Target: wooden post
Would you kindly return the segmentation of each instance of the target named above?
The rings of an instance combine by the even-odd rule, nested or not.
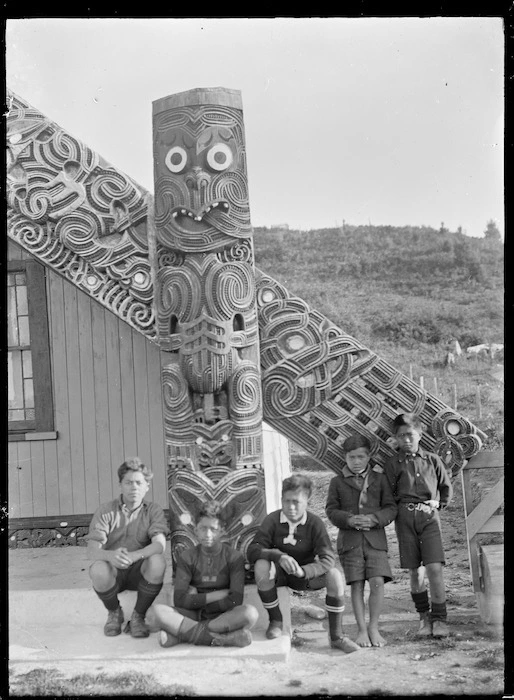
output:
[[[475,395],[476,395],[476,399],[477,417],[480,419],[482,417],[481,404],[481,400],[480,389],[479,385],[477,385]]]
[[[436,397],[439,396],[438,388],[438,384],[437,379],[436,377],[433,378],[434,386],[434,394]]]
[[[412,382],[413,379],[413,372],[412,363],[410,363],[409,366],[409,377]]]
[[[419,382],[421,389],[424,389],[424,378],[422,374],[419,379]]]
[[[457,398],[457,386],[455,382],[453,385],[453,399],[452,403],[454,410],[457,410],[458,401]]]

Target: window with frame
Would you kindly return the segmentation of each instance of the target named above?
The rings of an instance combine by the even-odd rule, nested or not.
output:
[[[36,433],[53,431],[54,424],[47,308],[45,278],[45,269],[35,260],[8,261],[7,279],[8,337],[8,423],[10,440],[24,439],[23,433]]]

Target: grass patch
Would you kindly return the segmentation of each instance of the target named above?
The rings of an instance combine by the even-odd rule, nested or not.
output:
[[[160,683],[153,676],[137,672],[131,672],[113,675],[102,673],[84,673],[68,678],[55,669],[45,669],[37,668],[25,673],[11,677],[9,696],[39,696],[72,697],[84,695],[89,696],[137,696],[141,695],[154,696],[193,696],[198,695],[188,687],[181,685],[173,685],[167,686]]]
[[[501,651],[497,649],[489,649],[480,652],[476,655],[481,657],[474,664],[475,668],[486,670],[490,670],[503,668],[504,664],[503,657]]]

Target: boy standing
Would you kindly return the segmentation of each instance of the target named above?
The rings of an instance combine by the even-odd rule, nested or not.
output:
[[[380,647],[386,644],[377,627],[384,596],[384,583],[393,579],[387,555],[387,540],[384,527],[394,520],[398,510],[382,467],[370,465],[371,444],[365,436],[355,434],[346,439],[343,445],[346,463],[341,474],[333,478],[330,482],[326,506],[326,513],[330,521],[339,528],[337,546],[346,581],[350,585],[353,610],[358,628],[357,645],[364,647]],[[369,625],[366,629],[365,616],[364,589],[365,580],[369,581]]]
[[[409,569],[412,600],[420,617],[420,626],[417,634],[421,637],[433,636],[439,638],[448,636],[446,596],[443,572],[445,558],[438,510],[446,507],[451,499],[453,491],[449,476],[440,457],[419,447],[422,434],[422,424],[418,417],[410,413],[403,413],[394,418],[394,434],[399,446],[399,452],[385,463],[385,470],[398,506],[398,515],[395,524],[398,539],[401,567]],[[431,611],[425,580],[425,569],[428,577],[431,599]]]
[[[125,590],[138,590],[137,600],[129,625],[130,632],[133,637],[142,638],[150,636],[145,621],[146,612],[162,588],[166,564],[164,555],[167,535],[169,531],[163,510],[158,504],[143,501],[153,475],[150,468],[145,466],[138,457],[126,461],[117,469],[121,491],[120,497],[99,507],[92,518],[88,535],[88,558],[94,561],[88,570],[94,589],[108,611],[108,618],[103,630],[106,636],[120,635],[124,619],[117,593]]]
[[[155,624],[161,629],[159,642],[162,647],[170,647],[182,642],[207,646],[247,646],[253,641],[249,630],[257,621],[258,613],[254,606],[243,604],[245,572],[243,555],[228,544],[220,542],[225,528],[221,506],[217,501],[203,503],[195,519],[195,533],[199,544],[182,551],[177,558],[174,587],[174,608],[160,604],[153,605]]]
[[[306,509],[312,492],[312,482],[308,477],[298,474],[284,479],[282,487],[282,509],[272,512],[265,517],[248,550],[248,559],[254,566],[255,580],[263,606],[268,612],[270,621],[266,634],[267,639],[277,638],[282,634],[283,620],[279,606],[277,586],[288,586],[295,590],[318,590],[326,587],[326,607],[328,615],[330,646],[346,653],[357,651],[360,647],[342,633],[342,621],[344,606],[344,583],[341,574],[335,567],[335,557],[326,528],[320,518]]]

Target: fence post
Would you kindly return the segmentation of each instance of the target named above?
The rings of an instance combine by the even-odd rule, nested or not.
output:
[[[481,403],[480,388],[478,384],[476,387],[476,398],[477,412],[477,416],[480,420],[481,416],[482,418]]]
[[[438,386],[437,377],[435,377],[433,378],[434,388],[434,394],[437,398],[439,395],[438,390]]]
[[[409,366],[409,377],[412,382],[413,379],[413,372],[412,363],[410,363]]]
[[[424,389],[424,378],[422,374],[419,378],[419,384],[421,389]]]
[[[453,385],[453,406],[454,410],[457,410],[457,386],[455,382]]]

